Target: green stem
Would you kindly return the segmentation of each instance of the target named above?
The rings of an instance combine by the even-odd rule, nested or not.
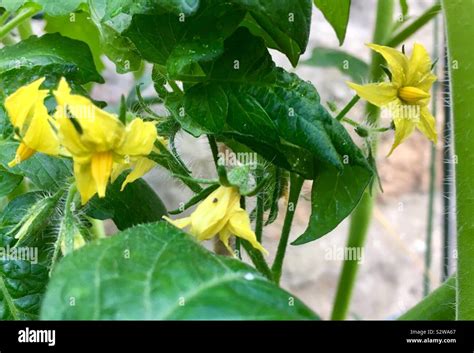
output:
[[[10,15],[11,14],[7,11],[5,11],[0,17],[0,26],[4,24],[8,19]]]
[[[274,262],[272,266],[273,277],[275,282],[279,283],[281,278],[283,263],[285,255],[293,220],[299,198],[300,193],[304,182],[303,178],[296,174],[292,173],[290,176],[290,189],[286,213],[283,226],[281,235],[277,251]]]
[[[263,255],[260,251],[255,249],[248,241],[242,239],[241,244],[244,248],[255,266],[256,269],[271,281],[273,280],[273,276],[272,272],[265,259]]]
[[[39,12],[38,7],[34,6],[25,9],[0,28],[0,40],[10,33],[10,31],[23,22],[27,20],[34,15]]]
[[[360,99],[361,98],[357,95],[355,95],[349,102],[339,113],[336,117],[335,119],[339,121],[341,121],[345,116],[355,105]]]
[[[419,17],[409,25],[402,30],[391,38],[385,45],[392,47],[398,46],[415,33],[433,18],[436,17],[441,10],[441,4],[437,3],[427,10]]]
[[[429,173],[430,177],[429,186],[428,209],[427,220],[426,245],[425,258],[425,269],[423,279],[423,297],[429,295],[431,283],[429,275],[432,261],[432,249],[433,227],[434,205],[436,171],[436,145],[432,143],[430,153],[430,162]],[[438,18],[435,18],[434,27],[434,57],[438,56],[439,49],[438,32]],[[435,118],[437,115],[437,100],[438,84],[436,81],[433,86],[432,113]]]
[[[343,265],[339,281],[331,318],[333,320],[344,320],[348,312],[359,265],[359,260],[355,259],[345,259]],[[349,237],[346,245],[346,249],[363,249],[372,216],[373,200],[368,191],[366,191],[363,196],[361,202],[352,215],[349,232]]]
[[[256,237],[258,242],[262,243],[263,228],[264,206],[264,202],[263,193],[259,192],[256,197],[256,216],[255,231]],[[261,182],[260,181],[258,177],[257,179],[257,183]]]
[[[31,22],[29,21],[24,21],[18,25],[18,32],[22,40],[26,39],[32,35],[33,35],[33,31],[31,26]]]
[[[363,248],[372,216],[373,202],[376,191],[375,187],[370,194],[367,190],[364,194],[361,201],[353,213],[351,219],[347,247],[354,248]],[[336,296],[331,316],[333,320],[342,320],[346,318],[349,309],[351,297],[358,269],[358,261],[345,260],[343,266],[336,294]],[[394,0],[379,0],[377,6],[377,13],[373,39],[373,43],[384,43],[389,36],[392,26],[392,22],[394,6]],[[373,53],[370,69],[370,81],[377,81],[383,74],[381,67],[382,60],[380,55]],[[377,107],[367,103],[366,108],[369,123],[374,126],[377,126],[380,113]],[[374,139],[373,145],[374,153],[376,149],[377,139]]]
[[[431,321],[438,320],[455,320],[456,282],[455,276],[451,277],[438,288],[427,296],[404,314],[397,319],[400,320],[427,320]]]
[[[474,164],[472,160],[473,141],[472,136],[473,127],[472,122],[472,102],[474,95],[474,71],[471,66],[474,61],[474,50],[472,50],[472,39],[474,35],[474,23],[471,18],[474,11],[474,1],[470,0],[451,1],[443,0],[447,30],[448,50],[451,89],[451,103],[454,128],[454,138],[456,161],[456,204],[457,226],[457,288],[456,319],[461,320],[474,320],[474,282],[473,278],[474,260],[474,188],[472,184],[472,175],[474,175]]]
[[[208,140],[212,154],[215,166],[218,167],[218,162],[219,158],[218,155],[218,148],[217,143],[214,136],[212,135],[208,135]]]

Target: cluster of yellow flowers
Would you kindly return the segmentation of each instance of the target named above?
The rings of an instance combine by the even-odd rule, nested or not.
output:
[[[134,181],[142,176],[155,166],[155,162],[146,157],[154,150],[154,144],[157,139],[166,142],[158,134],[154,123],[135,118],[125,126],[117,116],[109,113],[95,106],[91,100],[83,96],[73,94],[66,80],[62,78],[53,94],[57,103],[56,112],[50,116],[44,102],[50,91],[39,89],[45,78],[41,78],[19,89],[5,100],[5,107],[20,141],[15,157],[8,165],[12,167],[39,152],[54,156],[64,155],[73,158],[74,174],[83,205],[96,194],[100,197],[104,197],[108,183],[127,169],[133,168],[122,185],[122,189],[129,183]],[[232,234],[248,241],[261,252],[268,253],[257,240],[251,228],[249,216],[239,205],[240,195],[237,188],[221,186],[204,200],[190,217],[174,221],[166,217],[168,221],[180,228],[191,226],[190,233],[200,241],[207,240],[217,235],[230,252],[229,239]]]
[[[154,123],[135,118],[125,126],[116,116],[97,107],[86,97],[73,94],[66,80],[62,78],[57,88],[53,92],[57,105],[55,113],[50,116],[44,102],[50,91],[39,89],[45,78],[41,78],[17,90],[5,100],[5,107],[20,141],[15,157],[8,165],[12,167],[32,156],[36,151],[55,156],[63,155],[72,157],[74,164],[74,174],[83,205],[97,193],[99,197],[104,197],[109,180],[113,180],[126,169],[133,168],[121,188],[139,178],[151,169],[156,164],[146,157],[153,151],[155,141],[159,138]]]
[[[410,59],[404,53],[392,48],[374,44],[367,44],[370,48],[383,56],[387,63],[391,76],[390,82],[373,83],[365,85],[360,85],[353,83],[347,83],[360,97],[377,106],[390,112],[395,126],[395,140],[389,154],[413,132],[415,128],[419,129],[427,138],[436,144],[437,136],[434,117],[430,113],[428,106],[430,99],[430,90],[437,78],[432,72],[432,62],[425,48],[420,44],[415,44]]]

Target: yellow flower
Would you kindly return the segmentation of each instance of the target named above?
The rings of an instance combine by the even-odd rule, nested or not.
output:
[[[54,124],[53,119],[48,115],[48,111],[44,104],[44,100],[48,94],[48,90],[40,90],[39,88],[45,78],[41,78],[27,85],[20,88],[5,99],[5,107],[11,122],[17,132],[17,136],[20,140],[20,144],[16,152],[15,158],[8,165],[12,167],[32,156],[37,151],[56,156],[59,152],[59,141],[53,128]]]
[[[229,243],[230,236],[234,235],[250,242],[253,247],[265,254],[269,254],[257,240],[255,234],[251,229],[249,216],[239,205],[240,195],[235,187],[227,187],[221,186],[207,197],[196,209],[189,217],[176,220],[172,220],[167,217],[165,219],[179,228],[184,228],[190,226],[189,232],[200,241],[207,240],[212,238],[217,235],[229,252],[233,253]]]
[[[58,104],[55,116],[59,129],[59,138],[62,144],[72,156],[74,163],[74,172],[78,189],[81,195],[82,205],[97,193],[99,197],[104,197],[107,185],[114,169],[123,164],[129,164],[146,156],[152,151],[157,135],[156,129],[153,123],[136,118],[126,126],[114,115],[104,111],[97,107],[87,98],[79,95],[71,94],[71,90],[64,78],[62,78],[54,94]],[[142,176],[143,168],[135,172],[137,178]]]
[[[437,77],[432,72],[432,62],[425,48],[419,44],[415,44],[410,58],[393,48],[372,44],[367,45],[372,49],[382,55],[387,62],[392,77],[391,82],[375,83],[364,85],[360,85],[348,82],[348,85],[357,92],[360,97],[379,107],[388,109],[391,113],[395,127],[395,141],[388,155],[417,128],[429,139],[436,144],[437,134],[435,126],[435,120],[427,107],[430,100],[430,90]]]

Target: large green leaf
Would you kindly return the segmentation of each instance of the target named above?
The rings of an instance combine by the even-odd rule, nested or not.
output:
[[[174,116],[186,130],[195,135],[206,133],[221,134],[231,134],[234,139],[247,145],[268,159],[273,151],[279,157],[272,161],[287,169],[294,170],[308,178],[312,178],[327,165],[331,165],[340,170],[344,169],[343,158],[349,160],[350,165],[358,165],[368,168],[366,160],[342,125],[328,113],[320,103],[320,98],[315,88],[309,83],[304,81],[280,68],[276,68],[262,40],[253,36],[245,29],[240,29],[225,42],[225,52],[220,58],[211,64],[203,66],[208,81],[191,86],[184,96],[174,96],[166,101]]]
[[[11,93],[21,86],[31,82],[36,78],[45,76],[56,77],[63,76],[77,84],[84,84],[90,82],[103,82],[102,78],[97,71],[89,47],[83,42],[64,37],[56,33],[54,34],[46,34],[41,37],[32,36],[25,40],[13,45],[0,49],[0,89],[4,90],[6,94]]]
[[[11,173],[29,178],[39,189],[48,191],[55,190],[61,187],[66,183],[68,178],[72,175],[72,163],[67,159],[48,156],[40,153],[37,153],[27,160],[12,168],[8,168],[8,163],[14,159],[14,155],[19,143],[7,141],[0,141],[0,164]]]
[[[341,50],[329,48],[318,47],[314,49],[310,58],[302,62],[302,64],[320,67],[334,67],[344,74],[348,75],[356,82],[361,82],[367,79],[369,72],[369,67],[367,63],[356,57]]]
[[[38,318],[38,314],[42,295],[48,280],[48,272],[45,266],[21,260],[0,260],[0,320],[30,320]]]
[[[121,175],[113,184],[108,187],[106,197],[101,199],[96,196],[89,202],[87,212],[96,219],[112,219],[116,225],[118,229],[122,230],[138,224],[153,222],[162,219],[163,215],[167,214],[166,208],[161,200],[149,185],[144,180],[140,179],[132,183],[128,184],[124,190],[120,191],[125,176]]]
[[[104,67],[101,57],[103,50],[101,43],[100,33],[94,23],[91,19],[89,14],[85,12],[77,12],[77,13],[60,16],[45,16],[46,22],[45,30],[49,33],[59,33],[64,36],[67,37],[85,42],[89,47],[94,59],[95,65],[100,72]]]
[[[234,32],[247,14],[246,20],[243,24],[251,29],[254,34],[264,37],[269,45],[287,54],[291,62],[296,65],[299,57],[304,51],[308,41],[311,10],[311,0],[297,0],[297,6],[291,1],[269,1],[264,3],[253,0],[233,0],[229,2],[224,2],[213,0],[202,1],[198,12],[193,16],[185,19],[180,15],[173,13],[154,15],[134,15],[130,27],[123,33],[132,40],[137,48],[145,59],[156,64],[167,65],[170,75],[177,77],[184,75],[199,76],[203,75],[197,64],[213,60],[222,53],[224,40]]]
[[[343,43],[345,38],[350,12],[351,0],[314,0],[315,5],[319,8],[327,20],[331,25],[335,31],[341,46]]]
[[[53,273],[41,310],[41,318],[47,320],[92,319],[96,320],[123,319],[195,319],[202,320],[223,319],[227,320],[246,319],[317,319],[316,315],[298,300],[261,276],[258,272],[240,261],[215,255],[198,244],[189,236],[166,222],[137,226],[110,238],[102,239],[86,246],[64,259]],[[75,306],[70,305],[70,298],[74,298]]]
[[[305,232],[292,243],[294,245],[300,245],[318,239],[332,230],[343,220],[349,215],[359,202],[363,194],[373,177],[371,170],[358,166],[353,166],[347,165],[342,172],[330,167],[322,171],[313,182],[311,199],[312,211],[308,227]]]

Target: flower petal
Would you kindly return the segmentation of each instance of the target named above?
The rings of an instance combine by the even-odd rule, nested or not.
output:
[[[249,216],[245,210],[239,208],[233,212],[231,216],[227,225],[227,230],[234,235],[250,242],[253,247],[261,252],[266,255],[268,255],[268,251],[257,241],[255,234],[251,228]]]
[[[421,107],[421,115],[419,123],[417,124],[417,128],[429,139],[434,143],[438,142],[437,141],[437,139],[436,124],[435,119],[430,112],[427,107],[423,107],[422,109]]]
[[[391,155],[395,148],[403,142],[414,130],[417,124],[417,122],[413,120],[409,119],[405,117],[397,117],[393,119],[395,126],[395,139],[391,149],[387,156],[387,157]]]
[[[190,225],[191,223],[191,217],[187,217],[179,219],[173,220],[166,216],[163,216],[163,220],[164,219],[178,228],[182,229]]]
[[[395,49],[390,47],[373,44],[367,44],[367,46],[383,56],[387,63],[390,71],[392,75],[392,82],[400,86],[403,86],[406,80],[406,77],[408,73],[408,60],[406,56],[401,52]]]
[[[145,156],[151,153],[154,146],[154,143],[158,136],[156,129],[155,124],[151,122],[145,122],[139,118],[135,118],[131,123],[126,126],[123,140],[119,146],[115,149],[115,153],[125,156]]]
[[[82,164],[75,162],[74,165],[74,174],[78,190],[81,196],[81,203],[84,205],[97,193],[96,184],[92,175],[91,168],[90,164]]]
[[[196,209],[191,216],[192,220],[190,232],[200,241],[209,239],[218,234],[224,227],[228,221],[232,211],[239,202],[240,196],[237,190],[232,187],[225,187],[221,186],[207,197]]]
[[[363,99],[379,107],[384,107],[392,102],[397,99],[397,88],[393,84],[389,83],[375,83],[363,85],[359,85],[351,82],[346,83]]]
[[[23,131],[25,124],[30,125],[28,120],[32,118],[34,108],[39,101],[43,101],[47,94],[47,90],[39,90],[40,85],[44,82],[45,78],[41,78],[27,85],[20,88],[5,99],[5,108],[9,116],[11,122],[13,126]]]
[[[236,256],[233,249],[230,247],[229,242],[231,234],[227,227],[224,227],[222,231],[219,234],[219,238],[222,243],[229,253],[231,255],[234,257],[236,257]]]
[[[429,91],[432,85],[436,80],[436,76],[431,72],[432,62],[430,57],[428,53],[425,48],[421,44],[415,43],[413,49],[412,54],[409,60],[409,66],[406,85],[411,86],[417,87],[427,92]]]
[[[147,173],[157,165],[157,163],[147,158],[143,157],[143,158],[138,159],[134,166],[134,167],[130,173],[128,174],[121,187],[121,191],[123,191],[127,184],[135,181],[140,178]]]
[[[124,132],[124,126],[115,115],[109,113],[97,107],[87,98],[79,95],[71,94],[71,90],[66,80],[62,78],[58,87],[54,92],[58,105],[55,117],[58,122],[60,139],[66,148],[74,155],[82,155],[94,152],[103,152],[115,149],[119,145],[123,138]]]

